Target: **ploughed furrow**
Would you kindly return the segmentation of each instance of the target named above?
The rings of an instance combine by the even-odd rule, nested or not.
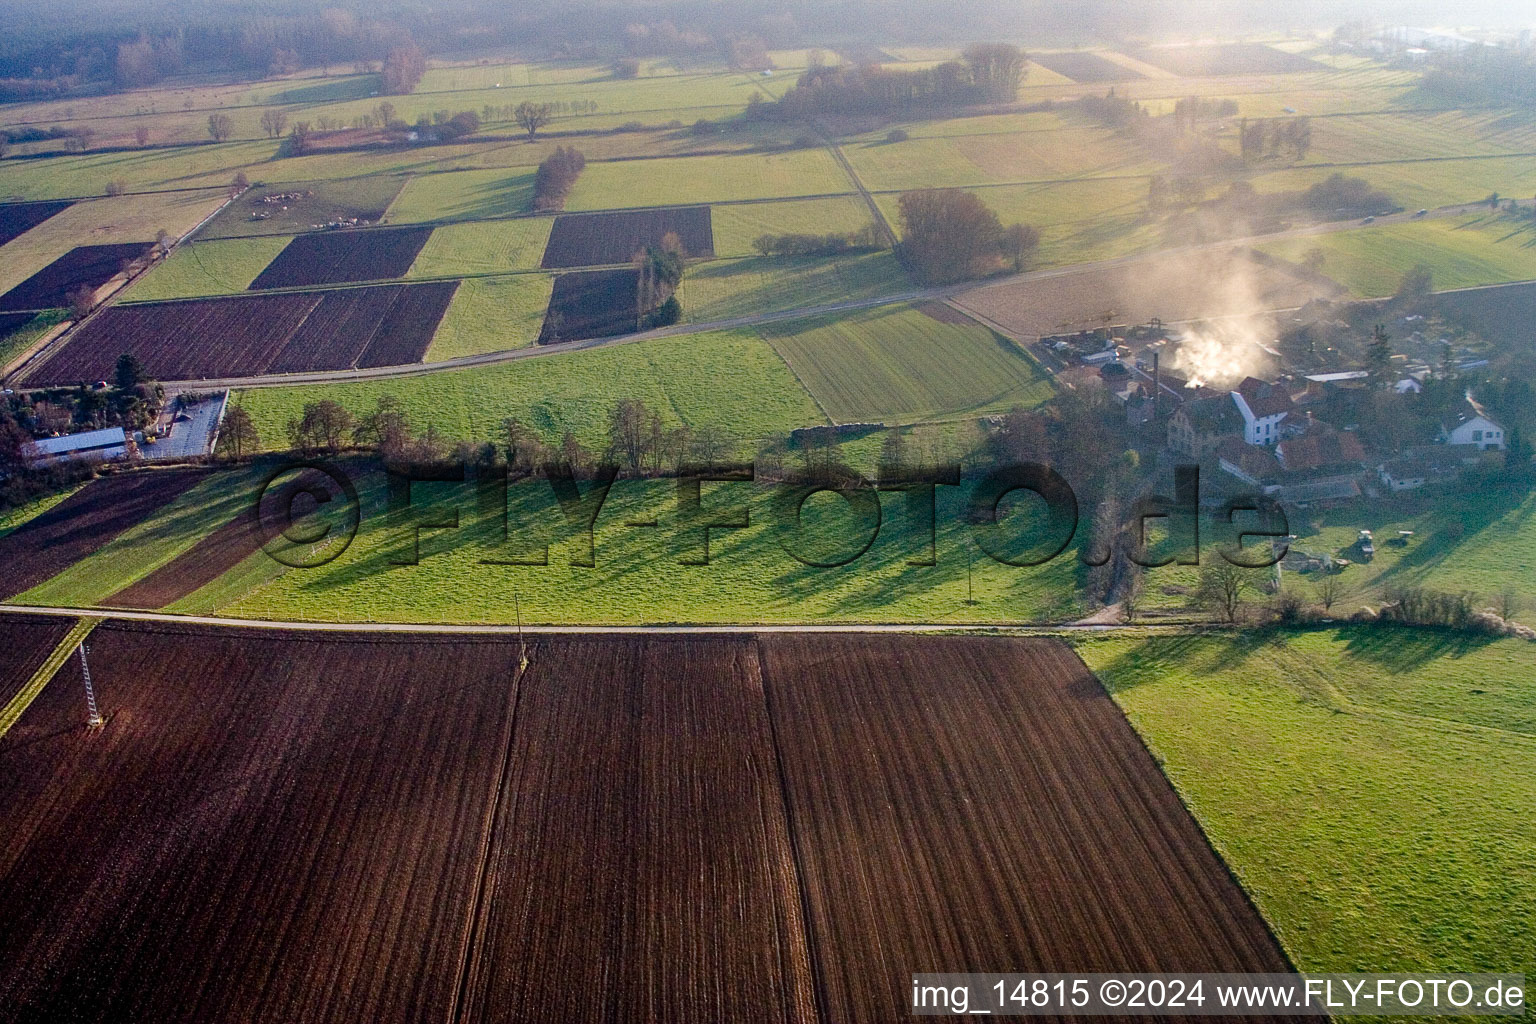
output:
[[[761,638],[765,676],[808,903],[827,1017],[840,1022],[891,1021],[907,1015],[912,971],[1285,971],[1287,960],[1107,693],[1068,648],[1055,642],[969,637],[937,638],[767,635]]]
[[[70,630],[72,620],[28,615],[0,614],[0,647],[5,653],[0,659],[0,707],[5,706],[34,673]]]
[[[0,902],[7,910],[0,945],[0,1021],[327,1022],[445,1020],[478,863],[479,837],[516,671],[516,644],[326,639],[222,630],[161,632],[108,625],[92,637],[91,666],[107,726],[88,734],[78,687],[49,686],[0,745]]]
[[[810,1022],[816,1020],[799,898],[754,646],[748,638],[678,638],[543,641],[521,687],[512,761],[481,942],[459,1018],[466,1021]]]
[[[435,333],[459,285],[458,280],[409,285],[405,286],[357,362],[359,368],[402,365],[419,362],[423,359]]]
[[[317,292],[114,306],[100,313],[72,335],[41,365],[27,374],[27,385],[61,385],[110,379],[120,356],[128,352],[138,358],[151,378],[170,381],[259,374],[263,372],[322,298]]]
[[[402,285],[326,291],[319,303],[294,333],[264,372],[294,372],[320,370],[341,370],[354,367],[403,291]]]
[[[211,582],[260,549],[265,542],[258,525],[250,514],[242,513],[201,539],[189,549],[147,575],[106,598],[101,604],[107,607],[159,609],[172,604]]]

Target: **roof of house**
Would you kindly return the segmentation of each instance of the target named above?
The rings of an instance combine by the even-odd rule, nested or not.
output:
[[[1232,400],[1226,394],[1184,402],[1180,410],[1197,430],[1206,433],[1219,433],[1241,429],[1241,418]]]
[[[1461,466],[1461,460],[1440,460],[1427,457],[1416,457],[1392,460],[1382,465],[1380,470],[1383,475],[1396,480],[1415,479],[1427,479],[1454,474]]]
[[[1303,472],[1336,465],[1357,465],[1365,461],[1364,448],[1356,435],[1349,432],[1341,432],[1319,423],[1300,436],[1281,441],[1276,447],[1279,460],[1288,472]]]
[[[1321,383],[1365,379],[1369,377],[1369,371],[1363,370],[1356,370],[1352,371],[1342,371],[1307,375],[1305,379],[1309,381]]]
[[[1267,447],[1247,444],[1242,439],[1234,437],[1226,440],[1217,450],[1219,459],[1235,467],[1251,478],[1258,480],[1267,480],[1274,479],[1281,475],[1281,464]]]
[[[1280,385],[1267,383],[1253,377],[1246,377],[1236,389],[1256,419],[1285,414],[1292,409],[1292,401],[1288,390]]]
[[[126,445],[126,435],[121,426],[99,430],[79,433],[59,437],[36,440],[31,443],[30,453],[36,457],[51,457],[84,450]]]
[[[1462,404],[1442,418],[1441,424],[1447,434],[1459,427],[1478,418],[1482,418],[1495,426],[1499,426],[1498,422],[1491,417],[1481,405],[1468,396]]]
[[[1303,504],[1318,501],[1348,500],[1359,497],[1361,492],[1358,484],[1353,478],[1335,478],[1324,480],[1297,483],[1283,486],[1276,495],[1279,499]]]

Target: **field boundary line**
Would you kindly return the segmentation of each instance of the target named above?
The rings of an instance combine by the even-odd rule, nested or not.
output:
[[[0,711],[0,739],[16,723],[80,645],[103,620],[99,617],[81,617],[12,699]]]

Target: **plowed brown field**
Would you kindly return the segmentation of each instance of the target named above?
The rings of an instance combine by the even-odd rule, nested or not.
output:
[[[0,648],[4,653],[0,658],[0,706],[4,706],[28,680],[69,631],[72,621],[26,615],[0,615]]]
[[[910,1012],[910,971],[1178,971],[1285,972],[1289,967],[1268,931],[1107,693],[1066,644],[977,637],[915,638],[770,635],[761,641],[794,835],[824,982],[823,1011],[832,1022],[894,1021]]]
[[[157,472],[137,472],[105,477],[91,483],[61,503],[0,539],[0,598],[10,598],[29,590],[94,552],[198,482],[204,474],[194,469]]]
[[[0,745],[0,1021],[656,1021],[891,1021],[907,1019],[905,992],[914,970],[1284,970],[1278,948],[1103,689],[1063,644],[986,638],[776,636],[541,638],[531,646],[532,668],[519,678],[516,640],[377,639],[106,624],[94,634],[92,665],[108,726],[96,735],[82,730],[77,666],[67,665]]]

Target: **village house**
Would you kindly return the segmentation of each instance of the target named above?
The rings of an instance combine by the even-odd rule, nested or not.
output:
[[[1380,481],[1389,491],[1397,493],[1453,481],[1469,461],[1464,452],[1453,448],[1442,447],[1407,452],[1403,457],[1387,461],[1377,468]]]
[[[1469,397],[1462,405],[1442,420],[1440,436],[1442,443],[1454,446],[1474,446],[1482,452],[1491,449],[1502,450],[1506,447],[1504,428],[1489,416],[1483,407]]]
[[[1283,385],[1267,383],[1249,376],[1230,395],[1243,420],[1243,437],[1247,444],[1273,446],[1281,439],[1281,424],[1292,410],[1291,396]]]
[[[1168,446],[1177,453],[1198,459],[1220,447],[1223,441],[1242,430],[1244,422],[1231,398],[1223,394],[1182,403],[1170,418],[1168,425]]]

